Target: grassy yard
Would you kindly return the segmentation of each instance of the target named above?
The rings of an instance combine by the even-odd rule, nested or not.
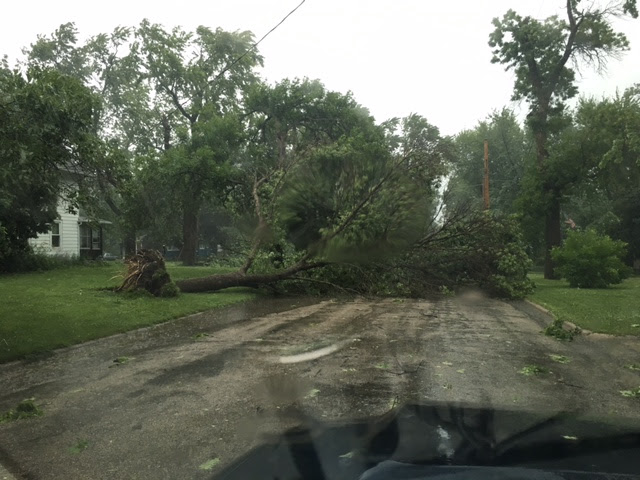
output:
[[[572,322],[585,329],[600,333],[640,335],[640,276],[635,276],[626,280],[621,284],[605,289],[579,289],[569,288],[568,282],[561,280],[545,280],[541,274],[533,273],[529,276],[537,285],[535,293],[529,297],[530,300],[548,309],[559,319]]]
[[[103,266],[78,266],[53,270],[45,272],[0,276],[0,363],[22,357],[153,324],[205,310],[255,298],[256,294],[245,289],[233,289],[211,294],[182,294],[176,298],[127,297],[104,289],[118,284],[122,280],[118,277],[123,271],[123,264],[116,263]],[[168,270],[174,280],[223,272],[209,267],[185,267],[168,263]]]

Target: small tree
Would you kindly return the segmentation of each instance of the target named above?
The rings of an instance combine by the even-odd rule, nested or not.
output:
[[[554,248],[552,252],[552,256],[557,265],[556,273],[568,280],[572,288],[605,288],[611,284],[618,284],[630,275],[631,271],[622,261],[626,253],[626,243],[621,241],[613,240],[608,236],[599,235],[595,230],[589,230],[582,232],[578,231],[570,232],[563,246]]]

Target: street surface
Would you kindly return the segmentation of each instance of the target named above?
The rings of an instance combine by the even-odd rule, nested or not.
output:
[[[470,294],[436,300],[333,300],[278,299],[231,307],[57,351],[48,357],[0,365],[0,411],[4,412],[29,397],[45,411],[42,417],[0,424],[0,463],[18,479],[208,479],[271,435],[313,419],[338,422],[380,416],[403,404],[438,403],[542,412],[550,416],[567,410],[589,418],[614,421],[624,417],[640,420],[639,399],[623,397],[619,392],[640,386],[640,373],[623,367],[640,361],[640,344],[636,338],[584,335],[567,344],[540,334],[545,318],[520,303],[507,303]],[[527,376],[521,369],[534,366],[550,372]]]

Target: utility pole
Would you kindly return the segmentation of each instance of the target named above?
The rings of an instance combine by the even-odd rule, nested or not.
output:
[[[488,141],[486,138],[484,141],[484,173],[483,192],[484,206],[485,210],[488,210],[490,206],[489,181],[489,158]]]

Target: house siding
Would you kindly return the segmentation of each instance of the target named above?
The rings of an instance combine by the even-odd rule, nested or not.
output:
[[[57,209],[59,218],[58,223],[60,227],[60,247],[52,247],[51,231],[39,234],[36,238],[30,240],[31,245],[35,248],[49,254],[57,255],[78,256],[80,252],[79,246],[78,219],[78,214],[67,213],[66,204],[60,203]]]
[[[79,245],[78,222],[78,215],[65,212],[63,214],[59,209],[59,214],[61,218],[61,246],[59,250],[63,253],[69,255],[79,255]]]

